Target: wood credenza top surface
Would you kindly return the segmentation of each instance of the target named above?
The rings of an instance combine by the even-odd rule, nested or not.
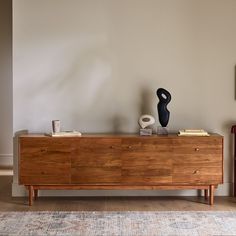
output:
[[[89,138],[130,138],[143,138],[147,139],[166,138],[207,138],[212,137],[219,138],[223,138],[223,136],[219,134],[215,133],[210,133],[210,136],[179,136],[175,133],[166,135],[158,135],[154,134],[150,136],[142,136],[138,134],[119,134],[99,133],[92,133],[82,134],[82,136],[75,137],[60,136],[62,137],[52,137],[48,135],[41,133],[29,133],[25,134],[22,134],[17,137],[24,138],[24,137],[27,138],[57,138],[55,139],[62,138],[74,138],[78,139]]]

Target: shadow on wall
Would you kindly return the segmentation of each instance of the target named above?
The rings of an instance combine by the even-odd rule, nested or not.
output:
[[[140,112],[140,116],[144,114],[148,114],[153,115],[151,114],[152,109],[151,107],[153,95],[153,91],[149,89],[144,87],[141,91],[141,95]]]
[[[156,126],[157,120],[155,117],[155,115],[153,113],[153,98],[156,97],[155,93],[150,88],[144,87],[143,87],[141,91],[141,95],[140,110],[140,115],[137,119],[137,122],[140,116],[146,114],[151,115],[156,119],[156,122],[151,126],[150,127],[154,130]],[[138,131],[139,133],[139,130]]]
[[[16,132],[15,133],[13,139],[13,166],[14,180],[12,181],[17,182],[18,180],[18,152],[18,140],[19,136],[23,134],[27,134],[28,132],[28,130],[20,130]]]
[[[80,120],[85,124],[89,125],[92,121],[84,117],[93,113],[95,109],[96,113],[96,119],[100,118],[99,114],[105,113],[106,115],[107,110],[104,104],[109,102],[107,98],[111,96],[112,92],[110,88],[111,74],[112,69],[109,59],[109,53],[106,38],[101,37],[95,42],[92,40],[83,40],[87,43],[81,43],[80,47],[75,45],[70,45],[64,49],[59,48],[57,53],[52,50],[51,54],[55,53],[55,58],[53,57],[45,60],[43,66],[45,66],[45,72],[39,73],[33,72],[32,78],[28,78],[28,81],[35,81],[30,90],[25,91],[24,96],[21,96],[19,101],[26,104],[31,110],[35,118],[43,112],[46,114],[45,119],[38,123],[36,126],[45,125],[46,127],[45,120],[50,120],[51,116],[59,115],[61,120],[71,117],[67,124],[72,127]],[[31,129],[32,124],[28,124],[27,128]],[[54,69],[47,70],[48,65]],[[33,97],[37,99],[31,100],[28,99]],[[42,45],[42,50],[47,50]],[[61,67],[57,65],[63,65]]]
[[[121,125],[129,121],[128,120],[128,119],[118,114],[116,114],[112,119],[113,132],[116,134],[122,133],[126,133],[125,132],[123,129],[123,125]]]
[[[155,93],[153,93],[153,90],[146,87],[141,88],[139,95],[140,101],[140,102],[136,119],[137,122],[135,123],[137,124],[136,133],[139,133],[139,129],[140,129],[138,122],[139,119],[141,115],[148,114],[154,116],[153,111],[153,98],[155,97]],[[120,115],[121,114],[115,114],[111,120],[113,133],[127,133],[127,132],[124,128],[126,123],[129,122],[128,118]]]
[[[229,160],[228,167],[229,165],[228,171],[229,169],[228,173],[230,182],[233,183],[234,181],[234,134],[231,133],[231,127],[234,125],[236,125],[236,120],[226,122],[223,126],[223,128],[228,131],[228,137],[227,137],[229,141],[228,143],[228,147],[225,146],[225,148],[227,148],[229,152]],[[230,186],[232,186],[230,190],[230,195],[233,196],[233,185]]]
[[[234,90],[235,96],[235,101],[236,99],[236,64],[235,66],[234,74],[235,78],[235,81],[234,79],[235,83],[235,88],[234,86],[235,92]]]

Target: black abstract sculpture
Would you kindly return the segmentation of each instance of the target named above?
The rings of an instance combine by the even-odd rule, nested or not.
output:
[[[171,101],[171,95],[168,91],[163,88],[159,88],[156,93],[159,99],[159,102],[157,106],[158,113],[159,117],[159,121],[162,127],[166,127],[169,121],[170,113],[168,109],[167,108],[168,103]]]

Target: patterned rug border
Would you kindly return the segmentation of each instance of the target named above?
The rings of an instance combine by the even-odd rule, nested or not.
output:
[[[0,212],[0,235],[29,236],[40,236],[44,235],[57,236],[67,236],[71,235],[86,236],[170,236],[177,235],[181,236],[226,235],[236,235],[236,211],[232,210],[226,211],[220,211],[211,210],[207,211],[4,211]]]
[[[149,210],[151,211],[144,210],[146,211],[130,211],[132,210],[124,211],[88,211],[81,210],[83,211],[70,211],[66,210],[46,211],[32,210],[10,211],[1,211],[0,209],[0,214],[3,213],[42,213],[93,213],[91,212],[98,213],[230,213],[236,213],[236,209],[234,210],[200,210],[196,211],[190,210],[192,211],[188,211],[170,210],[166,211],[166,210],[155,211]]]

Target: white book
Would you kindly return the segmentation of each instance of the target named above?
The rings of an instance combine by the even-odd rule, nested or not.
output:
[[[80,137],[82,134],[80,132],[76,131],[61,131],[63,132],[59,132],[53,133],[54,132],[47,134],[45,134],[50,136],[53,137]]]

